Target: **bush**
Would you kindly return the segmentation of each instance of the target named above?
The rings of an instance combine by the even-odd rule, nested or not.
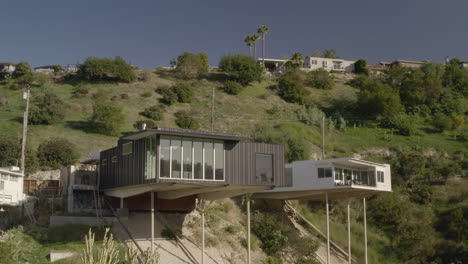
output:
[[[111,101],[99,100],[95,100],[93,107],[93,112],[90,120],[96,132],[107,135],[114,136],[118,135],[120,128],[124,122],[124,116],[122,112],[122,108],[117,104]]]
[[[115,59],[108,58],[104,58],[88,57],[84,63],[79,65],[79,76],[84,79],[92,81],[114,81],[131,82],[136,80],[136,76],[133,70],[133,67],[126,62],[120,57],[116,57]]]
[[[141,115],[148,118],[153,120],[158,121],[162,120],[165,109],[166,108],[162,105],[157,105],[147,108],[142,112],[139,114]]]
[[[232,79],[243,85],[247,85],[251,82],[256,81],[260,81],[262,74],[262,68],[252,57],[244,55],[238,54],[240,55],[231,55],[223,56],[220,61],[219,66],[220,70],[229,74]]]
[[[142,92],[141,96],[147,98],[152,96],[152,93],[148,91],[143,93]]]
[[[121,99],[129,99],[129,97],[128,93],[122,93],[120,96]]]
[[[38,156],[39,162],[41,166],[46,167],[53,169],[57,169],[71,165],[77,162],[79,158],[79,154],[75,145],[67,140],[62,138],[54,138],[40,144],[38,148]]]
[[[207,74],[209,69],[208,61],[208,57],[206,52],[202,52],[195,54],[189,52],[185,52],[179,56],[178,56],[176,65],[176,69],[179,74],[184,78],[198,78],[203,76]]]
[[[27,62],[19,62],[16,66],[16,68],[13,74],[13,78],[18,78],[24,76],[28,76],[28,75],[32,76],[32,71],[29,63]]]
[[[174,92],[177,96],[177,101],[181,103],[189,103],[192,101],[193,95],[192,89],[190,87],[189,83],[185,82],[179,82],[177,85],[172,88]]]
[[[285,101],[293,103],[305,104],[309,95],[310,95],[310,91],[304,87],[303,82],[302,72],[299,72],[299,70],[290,70],[281,76],[278,82],[278,87],[279,91],[278,92],[279,96],[283,98]]]
[[[72,92],[72,97],[75,98],[82,98],[86,97],[89,93],[89,88],[85,86],[80,86],[82,85],[75,87]]]
[[[33,98],[31,107],[30,108],[29,118],[29,122],[34,125],[41,124],[47,125],[54,124],[61,122],[64,118],[65,107],[65,103],[56,95],[50,92],[46,92],[38,95]]]
[[[236,95],[241,91],[242,91],[243,87],[241,84],[235,81],[229,81],[229,80],[224,83],[224,85],[223,90],[227,93],[229,94]]]
[[[334,81],[332,75],[322,68],[319,68],[319,69],[309,72],[307,76],[307,80],[310,85],[316,88],[321,89],[332,89],[334,86]]]
[[[175,121],[177,125],[181,128],[188,129],[196,130],[199,128],[199,124],[197,120],[190,116],[188,112],[183,111],[179,111],[175,113],[176,120]]]
[[[287,235],[290,230],[290,228],[273,215],[259,212],[260,211],[256,211],[252,214],[251,225],[251,229],[254,234],[259,238],[262,243],[261,247],[267,254],[272,255],[276,253],[285,247],[288,241]]]
[[[160,102],[165,104],[167,105],[171,105],[177,102],[178,100],[178,96],[175,92],[171,87],[158,87],[160,88],[156,89],[156,92],[160,94],[162,97],[160,100]]]
[[[406,136],[410,136],[415,134],[416,130],[416,126],[415,125],[417,118],[416,116],[410,115],[404,113],[400,113],[386,121],[384,121],[384,125],[393,128],[397,129],[399,134]]]
[[[138,120],[140,121],[136,121],[133,125],[134,128],[138,130],[142,130],[143,126],[143,124],[146,124],[146,128],[151,128],[156,126],[155,122],[151,120]]]
[[[359,74],[368,74],[367,61],[363,59],[358,59],[360,60],[355,61],[354,66],[354,73]]]
[[[161,236],[169,240],[176,240],[177,238],[177,236],[173,230],[167,227],[165,227],[161,232]]]
[[[453,126],[453,123],[451,118],[442,113],[438,113],[434,115],[432,122],[433,126],[441,132],[449,130],[451,130]]]

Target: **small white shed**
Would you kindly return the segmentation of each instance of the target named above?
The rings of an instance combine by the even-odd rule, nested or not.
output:
[[[0,205],[10,205],[14,206],[21,205],[24,199],[23,186],[23,181],[24,175],[18,167],[12,166],[10,167],[0,167]]]

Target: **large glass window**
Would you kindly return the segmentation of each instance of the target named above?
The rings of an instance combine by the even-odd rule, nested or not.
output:
[[[148,179],[153,179],[155,178],[156,170],[156,140],[155,136],[151,136],[146,138],[145,142],[146,148],[146,163],[145,178]]]
[[[182,164],[181,162],[182,160],[181,153],[182,155],[181,142],[181,138],[177,137],[172,137],[171,140],[171,145],[172,165],[171,163],[172,173],[171,178],[181,178],[181,174]]]
[[[271,154],[256,154],[256,182],[259,183],[271,183],[274,181],[273,174],[273,155]]]
[[[213,180],[224,181],[224,145],[222,141],[204,139],[206,140],[185,137],[167,136],[161,136],[160,143],[160,177],[164,178],[204,180]]]
[[[215,144],[214,142],[215,158],[215,179],[218,180],[223,180],[224,176],[224,147],[223,143],[217,142]]]
[[[169,137],[161,136],[160,141],[160,177],[165,177],[169,178],[170,176],[170,139]]]
[[[123,155],[126,155],[132,153],[133,143],[131,142],[127,142],[129,143],[124,143],[122,147],[123,149]]]
[[[194,169],[194,179],[203,179],[203,144],[201,141],[195,140],[193,142],[193,149],[194,157],[193,155]]]
[[[204,162],[205,178],[203,179],[209,180],[213,180],[213,169],[214,169],[213,165],[214,161],[213,158],[214,154],[213,147],[213,143],[211,142],[204,142]]]
[[[192,152],[193,152],[191,139],[189,139],[184,138],[182,139],[183,163],[183,178],[186,179],[192,179],[192,172],[193,168],[192,159]]]
[[[332,169],[330,168],[318,168],[318,178],[331,177],[332,177]]]

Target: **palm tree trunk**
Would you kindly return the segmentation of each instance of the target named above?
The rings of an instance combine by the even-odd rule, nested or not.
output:
[[[256,61],[257,56],[256,58],[256,42],[254,45],[254,58]]]
[[[264,33],[263,32],[262,41],[263,46],[262,49],[262,60],[264,66],[265,63],[265,38],[266,34]]]

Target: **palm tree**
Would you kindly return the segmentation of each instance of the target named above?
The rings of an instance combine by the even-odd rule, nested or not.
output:
[[[251,35],[247,35],[244,40],[244,41],[248,47],[249,49],[249,56],[252,56],[252,37]]]
[[[251,39],[254,46],[254,57],[255,61],[257,59],[256,52],[256,43],[260,38],[260,36],[256,34],[252,35],[251,34]]]
[[[301,66],[303,62],[303,57],[301,53],[297,52],[296,52],[292,55],[291,60],[295,66],[296,65],[297,67],[301,67]]]
[[[262,36],[262,61],[264,65],[265,55],[265,39],[266,35],[269,30],[269,29],[266,25],[262,25],[257,29],[257,33],[261,34]]]

